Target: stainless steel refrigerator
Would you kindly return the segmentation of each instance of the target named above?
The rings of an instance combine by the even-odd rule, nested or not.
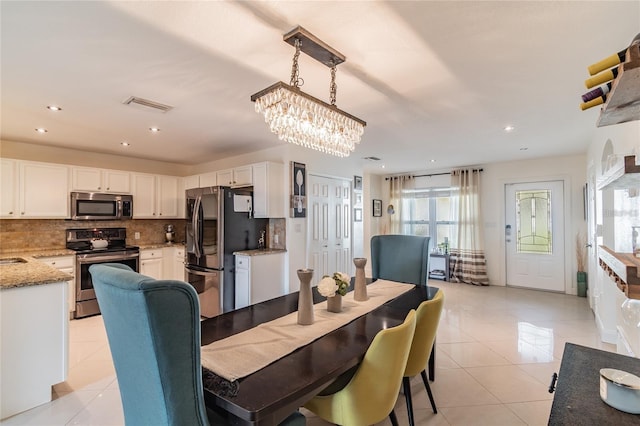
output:
[[[266,231],[268,227],[268,219],[254,219],[252,213],[253,194],[250,188],[233,189],[228,187],[217,186],[213,187],[190,189],[186,191],[186,217],[185,278],[196,290],[199,296],[201,316],[209,318],[234,309],[235,297],[235,265],[233,252],[243,250],[257,249],[261,231]]]

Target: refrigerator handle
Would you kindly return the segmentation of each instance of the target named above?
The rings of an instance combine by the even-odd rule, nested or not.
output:
[[[196,257],[199,258],[202,256],[200,244],[201,239],[200,222],[201,195],[198,195],[195,200],[193,211],[192,220],[192,228],[194,232],[194,249]]]

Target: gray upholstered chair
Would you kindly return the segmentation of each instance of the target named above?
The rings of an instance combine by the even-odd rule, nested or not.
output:
[[[169,280],[158,280],[139,274],[122,264],[95,264],[89,268],[103,318],[116,371],[126,425],[170,425],[174,426],[224,424],[224,419],[207,410],[204,403],[200,350],[200,318],[198,297],[194,288],[185,282]],[[285,424],[305,425],[303,414],[295,413],[287,419]]]
[[[372,237],[371,241],[372,279],[384,279],[426,286],[428,278],[429,248],[430,237],[424,237],[409,235],[380,235]]]

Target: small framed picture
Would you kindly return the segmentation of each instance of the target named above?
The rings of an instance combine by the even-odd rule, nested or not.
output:
[[[354,190],[362,190],[362,177],[360,176],[354,176]]]
[[[381,217],[382,215],[382,200],[378,199],[373,199],[373,217]]]
[[[360,208],[355,208],[354,211],[354,222],[361,222],[362,220],[362,209]]]
[[[356,193],[354,197],[354,205],[357,206],[361,206],[362,204],[362,194],[360,193]]]
[[[305,164],[292,161],[290,169],[291,189],[290,216],[294,218],[302,218],[306,217],[306,168]]]

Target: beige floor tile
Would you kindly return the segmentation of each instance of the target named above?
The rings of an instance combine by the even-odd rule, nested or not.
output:
[[[548,387],[550,384],[553,373],[558,373],[560,368],[560,360],[555,360],[548,363],[524,364],[520,364],[516,366],[537,380],[542,384]]]
[[[124,418],[119,391],[115,390],[104,390],[70,421],[67,425],[92,426],[111,426],[124,425]]]
[[[439,349],[446,354],[455,362],[462,367],[490,366],[493,365],[508,365],[509,361],[481,343],[477,342],[465,342],[461,343],[438,344]]]
[[[552,400],[547,401],[541,401],[518,403],[504,404],[510,409],[522,420],[529,426],[547,426],[552,404]]]
[[[483,342],[483,344],[506,359],[513,364],[547,363],[553,361],[554,359],[552,352],[547,351],[545,347],[541,348],[524,340],[515,340],[503,340],[491,342]]]
[[[546,386],[519,368],[515,365],[507,365],[505,366],[475,367],[466,369],[470,375],[480,383],[480,385],[490,392],[502,403],[525,402],[547,400],[554,398],[548,391],[548,385]]]
[[[90,402],[96,398],[100,391],[96,390],[82,390],[68,393],[59,397],[50,403],[39,406],[20,414],[4,420],[0,423],[4,426],[61,426],[65,425],[75,416],[87,406]]]
[[[498,405],[492,405],[451,408],[442,408],[442,414],[452,426],[485,426],[489,425],[494,426],[513,426],[526,424],[507,407],[504,405],[500,404]]]
[[[472,405],[498,404],[500,401],[486,389],[464,369],[451,369],[447,370],[438,370],[436,374],[436,380],[430,384],[437,407],[458,407]],[[424,391],[416,392],[416,398],[420,397],[419,393]]]

